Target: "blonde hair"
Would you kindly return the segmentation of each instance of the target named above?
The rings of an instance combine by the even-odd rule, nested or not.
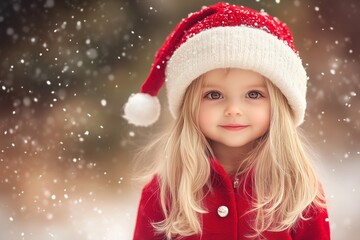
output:
[[[269,93],[271,105],[271,118],[269,131],[262,139],[255,154],[257,160],[252,162],[254,166],[253,187],[255,195],[255,201],[253,210],[256,214],[253,227],[256,237],[266,230],[278,232],[294,227],[299,219],[306,220],[304,214],[309,207],[325,207],[325,198],[309,156],[309,148],[303,135],[300,128],[295,127],[293,114],[287,100],[278,88],[273,85],[270,81],[266,81]]]
[[[324,203],[324,197],[320,188],[319,183],[308,156],[305,152],[303,141],[300,137],[299,129],[294,125],[294,117],[285,97],[268,79],[267,84],[271,105],[271,119],[269,131],[258,140],[258,144],[246,159],[242,160],[237,172],[243,182],[250,177],[253,185],[253,207],[248,214],[254,214],[252,226],[254,233],[247,236],[251,238],[260,236],[265,231],[282,231],[295,226],[299,219],[305,219],[303,214],[306,209],[313,204],[323,207]],[[213,155],[211,148],[205,137],[199,129],[198,120],[198,115],[201,98],[202,76],[192,82],[185,93],[178,117],[170,128],[162,134],[137,156],[148,160],[150,151],[155,151],[155,161],[151,168],[150,172],[159,178],[160,202],[165,217],[163,221],[153,223],[156,232],[164,235],[169,239],[202,233],[201,215],[208,212],[202,202],[206,194],[203,189],[211,189],[210,180],[210,167],[209,157]]]

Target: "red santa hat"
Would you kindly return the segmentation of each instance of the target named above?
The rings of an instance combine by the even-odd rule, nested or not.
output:
[[[191,82],[201,75],[213,69],[220,68],[239,68],[251,70],[259,73],[267,78],[280,89],[287,99],[294,113],[297,126],[303,122],[306,105],[306,87],[307,79],[306,72],[294,44],[292,35],[288,27],[277,19],[265,13],[256,11],[242,6],[237,6],[226,3],[217,3],[190,15],[179,23],[168,37],[157,53],[149,75],[141,88],[141,92],[131,95],[124,107],[124,117],[129,123],[139,126],[148,126],[156,122],[160,114],[160,104],[157,96],[162,86],[166,83],[167,94],[170,111],[173,117],[177,117],[184,93]]]

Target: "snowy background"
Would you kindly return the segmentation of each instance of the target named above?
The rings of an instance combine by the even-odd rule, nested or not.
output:
[[[163,100],[162,120],[150,129],[136,128],[128,125],[122,118],[122,107],[130,93],[136,92],[149,71],[155,52],[176,24],[189,13],[216,1],[133,0],[7,0],[0,2],[0,239],[49,240],[53,239],[96,240],[114,240],[131,239],[139,194],[139,186],[131,180],[132,160],[135,150],[143,145],[150,135],[158,131],[169,117]],[[249,0],[229,2],[264,10],[286,22],[293,31],[296,45],[306,65],[310,79],[308,93],[308,112],[303,126],[318,153],[316,164],[323,181],[328,200],[333,240],[360,239],[360,107],[359,57],[360,53],[360,3],[356,0],[337,1],[303,0]]]

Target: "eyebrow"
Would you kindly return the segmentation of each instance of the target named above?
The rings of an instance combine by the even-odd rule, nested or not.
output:
[[[217,88],[222,86],[219,84],[205,84],[201,87],[204,88]]]
[[[251,85],[247,85],[244,87],[251,88],[262,88],[267,89],[267,88],[266,84],[249,84]],[[219,87],[221,88],[222,87],[221,84],[206,84],[201,88],[219,88]]]
[[[267,90],[267,88],[266,84],[256,84],[252,85],[248,85],[245,87],[252,88],[266,88]]]

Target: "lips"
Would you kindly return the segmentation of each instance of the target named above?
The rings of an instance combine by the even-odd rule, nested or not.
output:
[[[248,125],[232,124],[228,124],[226,125],[220,125],[220,127],[226,129],[226,130],[235,131],[241,130],[247,127],[248,127]]]

